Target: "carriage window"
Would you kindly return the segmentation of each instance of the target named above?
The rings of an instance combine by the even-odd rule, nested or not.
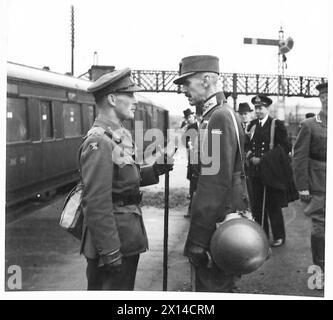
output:
[[[88,106],[88,114],[89,128],[91,128],[94,122],[96,116],[95,111],[95,107],[93,106]]]
[[[73,137],[82,135],[81,114],[81,110],[80,105],[76,104],[72,104],[66,103],[63,106],[64,131],[65,138],[66,137]]]
[[[42,138],[45,139],[51,139],[54,137],[53,128],[52,108],[52,106],[51,102],[41,101],[41,113],[42,133]]]
[[[16,98],[12,98],[8,97],[7,100],[7,142],[13,142],[24,141],[28,140],[27,121],[27,106],[26,99]]]

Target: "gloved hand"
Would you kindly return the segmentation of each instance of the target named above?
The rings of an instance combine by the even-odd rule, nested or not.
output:
[[[303,191],[299,191],[299,197],[302,202],[304,202],[309,203],[311,200],[312,196],[310,194],[309,190],[301,190]]]
[[[191,244],[188,248],[187,254],[190,262],[192,264],[195,266],[207,266],[209,261],[209,255],[207,254],[208,252],[207,250],[197,245]]]
[[[256,157],[252,157],[250,161],[254,164],[252,165],[256,165],[255,166],[259,164],[260,162],[260,158]]]
[[[173,170],[174,161],[173,157],[171,157],[166,153],[160,151],[162,151],[160,147],[159,146],[160,155],[156,160],[154,164],[153,165],[153,169],[155,173],[156,176],[162,175],[169,171]]]

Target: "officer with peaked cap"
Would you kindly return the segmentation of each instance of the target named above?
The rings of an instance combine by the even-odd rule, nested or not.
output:
[[[286,194],[280,190],[280,186],[274,185],[275,179],[270,178],[271,174],[278,170],[279,163],[271,162],[270,166],[276,168],[276,170],[268,170],[264,171],[264,164],[272,160],[271,155],[279,150],[284,153],[281,157],[287,161],[291,147],[288,140],[287,131],[282,121],[275,119],[275,124],[273,124],[273,119],[269,114],[269,107],[272,103],[272,100],[264,94],[258,94],[250,100],[254,106],[257,119],[251,121],[247,129],[247,141],[245,145],[245,150],[249,165],[247,171],[251,184],[251,202],[254,218],[261,225],[264,213],[263,228],[269,238],[269,230],[268,221],[270,222],[273,238],[272,246],[280,246],[284,244],[286,235],[282,212],[282,208],[287,203]],[[273,144],[270,149],[272,125],[274,125],[274,137]],[[285,181],[281,181],[281,186],[288,183]],[[284,164],[291,169],[289,163]]]
[[[92,127],[87,134],[80,148],[80,160],[81,176],[84,187],[83,191],[82,206],[84,217],[81,251],[87,259],[87,270],[88,290],[133,290],[138,262],[139,254],[147,250],[148,244],[140,207],[141,195],[138,186],[153,184],[158,182],[158,176],[168,170],[172,169],[172,165],[154,163],[152,166],[140,167],[135,161],[135,146],[130,133],[123,125],[123,120],[133,120],[136,101],[135,92],[143,90],[136,85],[131,77],[131,70],[127,68],[102,75],[88,89],[95,97],[98,110],[98,115]]]
[[[199,55],[182,58],[179,74],[174,83],[182,86],[182,91],[188,99],[190,105],[202,108],[202,120],[199,127],[199,178],[196,191],[193,197],[190,213],[191,217],[190,226],[185,246],[184,254],[188,257],[194,269],[195,278],[193,290],[211,292],[231,292],[233,288],[235,279],[234,275],[228,274],[221,270],[211,261],[209,249],[211,238],[216,228],[216,223],[223,221],[226,215],[236,209],[244,209],[247,205],[247,195],[243,198],[244,193],[233,186],[241,187],[241,159],[237,139],[236,128],[238,128],[241,148],[243,149],[244,135],[239,119],[235,115],[234,111],[227,105],[219,78],[219,61],[217,57],[209,55]]]
[[[326,189],[326,168],[327,146],[327,109],[328,83],[324,82],[316,86],[322,106],[321,111],[316,115],[303,121],[301,129],[298,135],[294,146],[293,159],[293,164],[295,181],[301,202],[303,203],[304,213],[311,217],[312,222],[311,239],[311,246],[313,263],[321,268],[321,270],[324,274],[325,260],[325,211]],[[323,282],[318,284],[318,289],[323,288]]]

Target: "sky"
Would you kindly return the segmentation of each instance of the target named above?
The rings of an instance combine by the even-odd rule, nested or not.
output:
[[[64,73],[70,70],[71,57],[70,38],[70,6],[75,5],[75,75],[79,75],[87,71],[93,63],[94,52],[98,52],[98,65],[114,65],[118,68],[176,70],[182,57],[194,54],[211,54],[219,57],[221,72],[277,74],[277,47],[242,44],[245,37],[277,39],[280,26],[284,28],[285,38],[292,37],[295,43],[294,48],[288,53],[286,75],[296,75],[328,77],[328,49],[329,30],[328,19],[328,0],[311,1],[307,0],[253,0],[249,1],[243,0],[224,1],[218,0],[163,0],[134,0],[112,1],[96,0],[92,1],[66,0],[51,1],[43,0],[7,0],[7,60],[37,67],[49,66],[53,71]],[[171,112],[179,114],[188,107],[186,99],[178,94],[151,94],[150,97],[169,108]],[[309,100],[304,103],[318,103]]]

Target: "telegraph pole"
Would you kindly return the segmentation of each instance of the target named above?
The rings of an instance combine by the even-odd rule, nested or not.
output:
[[[74,24],[74,7],[72,4],[71,9],[71,75],[74,75],[74,35],[75,31]]]

